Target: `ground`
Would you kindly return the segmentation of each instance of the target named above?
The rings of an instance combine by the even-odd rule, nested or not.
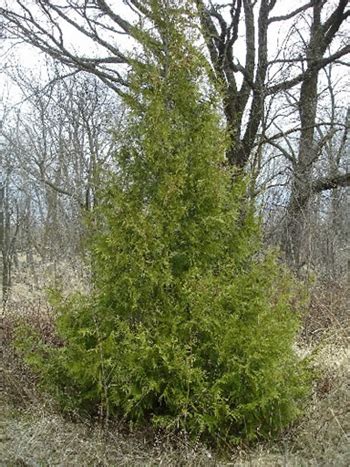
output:
[[[165,434],[148,430],[132,430],[121,423],[114,422],[107,427],[101,425],[98,420],[94,422],[64,417],[57,408],[54,402],[39,392],[27,369],[13,354],[8,323],[13,321],[13,314],[8,310],[2,321],[3,387],[1,393],[1,447],[0,466],[9,466],[138,466],[215,466],[325,466],[344,467],[350,465],[350,331],[349,320],[332,319],[320,333],[320,323],[316,320],[317,339],[301,337],[295,351],[301,356],[309,355],[315,371],[315,379],[312,397],[305,408],[304,416],[275,440],[268,443],[253,446],[227,447],[225,454],[216,452],[200,443],[189,442],[185,436]],[[35,310],[31,310],[30,317],[41,325],[42,304]],[[313,327],[307,322],[308,332]]]

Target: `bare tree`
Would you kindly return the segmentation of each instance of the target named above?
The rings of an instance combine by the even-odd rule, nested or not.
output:
[[[315,126],[314,147],[315,155],[309,175],[310,179],[304,181],[309,183],[308,202],[301,212],[303,225],[302,240],[298,251],[299,267],[315,269],[332,278],[339,277],[340,272],[344,273],[344,260],[338,252],[348,250],[348,225],[347,221],[349,209],[349,185],[347,181],[350,168],[349,134],[349,111],[342,105],[341,95],[335,100],[336,89],[334,80],[327,89],[321,89],[320,94],[328,91],[328,98],[323,97],[323,108],[319,109],[317,121]],[[295,173],[294,168],[298,160],[299,139],[288,134],[280,141],[274,141],[275,150],[272,154],[265,148],[256,184],[259,203],[262,207],[265,221],[265,233],[270,242],[279,243],[283,240],[288,249],[293,245],[293,239],[288,239],[288,226],[296,220],[295,213],[290,212]],[[344,84],[341,80],[339,87]]]
[[[2,298],[3,306],[5,306],[10,294],[12,281],[12,269],[15,252],[16,242],[19,230],[20,220],[18,204],[13,197],[11,197],[10,189],[11,177],[11,168],[5,168],[2,163],[0,169],[1,171],[2,179],[0,187],[0,241],[2,257]]]
[[[22,92],[23,100],[21,106],[8,111],[0,135],[3,148],[3,163],[11,167],[13,177],[12,190],[12,198],[18,200],[21,216],[21,223],[18,235],[18,247],[26,258],[26,267],[30,267],[33,281],[37,277],[35,263],[39,262],[44,269],[50,264],[52,275],[56,277],[57,268],[64,260],[72,267],[80,267],[82,250],[81,242],[86,232],[83,221],[84,214],[91,210],[98,201],[97,194],[103,181],[104,170],[112,164],[115,145],[112,132],[118,131],[121,109],[113,94],[96,79],[88,75],[68,77],[64,80],[54,80],[57,70],[49,69],[50,85],[42,88],[42,84],[31,77],[22,76],[18,69],[16,80]]]
[[[231,140],[227,155],[228,162],[242,170],[246,170],[258,160],[266,145],[275,149],[282,147],[280,143],[286,136],[285,127],[275,133],[276,112],[281,115],[278,105],[281,98],[290,92],[296,96],[297,121],[295,127],[287,130],[288,135],[298,134],[298,149],[293,148],[294,155],[284,149],[284,155],[288,157],[292,174],[290,178],[291,190],[283,246],[289,263],[297,269],[305,262],[301,248],[305,232],[305,220],[312,195],[318,191],[350,184],[350,173],[337,173],[330,179],[315,179],[313,167],[317,156],[315,134],[320,71],[333,63],[346,66],[345,57],[350,51],[350,47],[345,35],[345,23],[350,14],[347,0],[312,0],[283,11],[286,2],[279,0],[233,0],[214,3],[209,0],[194,0],[196,6],[214,77],[223,88],[223,108]],[[126,52],[121,39],[126,36],[138,43],[138,28],[134,26],[141,22],[149,24],[148,39],[156,44],[159,55],[167,52],[161,31],[154,29],[152,21],[153,13],[151,1],[126,0],[121,8],[102,0],[64,0],[58,3],[52,0],[33,0],[26,3],[20,0],[6,0],[0,12],[3,18],[3,30],[9,37],[16,37],[29,43],[75,70],[82,70],[95,75],[118,94],[123,94],[128,84],[126,70],[142,58]],[[67,28],[84,38],[94,47],[78,50],[67,37]],[[286,32],[278,43],[273,39],[282,27]],[[169,1],[159,1],[158,6],[169,9]],[[242,47],[246,52],[241,58]]]
[[[197,0],[201,15],[201,20],[213,66],[216,74],[224,85],[224,109],[232,140],[228,158],[231,163],[244,168],[256,153],[256,146],[261,147],[267,144],[282,152],[289,161],[292,174],[290,178],[291,188],[283,245],[289,263],[297,269],[307,261],[302,247],[305,234],[308,206],[313,194],[320,191],[350,184],[350,173],[333,173],[332,178],[314,179],[314,164],[320,154],[319,146],[315,140],[315,130],[317,126],[317,114],[319,75],[321,70],[350,53],[349,43],[337,38],[337,33],[341,35],[346,19],[350,13],[346,0],[335,2],[311,1],[285,14],[273,16],[273,11],[279,2],[240,0],[229,2],[230,20],[225,19],[222,5],[208,5],[202,0]],[[295,103],[299,116],[296,127],[288,135],[298,132],[298,148],[291,149],[290,140],[286,149],[279,144],[289,133],[282,129],[276,133],[271,131],[277,116],[282,109],[272,105],[278,96],[294,91]],[[282,47],[273,51],[269,45],[269,30],[279,24],[287,24],[293,21]],[[242,66],[236,55],[242,14],[244,18],[245,61]],[[274,108],[273,118],[269,120],[269,109]],[[299,27],[300,21],[304,22],[305,32]],[[292,112],[288,111],[284,116],[290,119]],[[236,75],[241,75],[241,86],[237,80]],[[333,43],[337,43],[337,49],[332,48]]]

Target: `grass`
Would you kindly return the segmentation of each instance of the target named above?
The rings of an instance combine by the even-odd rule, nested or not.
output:
[[[213,454],[204,446],[200,444],[189,444],[185,437],[170,437],[164,434],[139,430],[134,432],[122,426],[111,425],[107,428],[102,428],[99,424],[81,420],[73,421],[65,418],[56,411],[52,401],[37,400],[19,409],[8,403],[4,406],[4,414],[6,418],[2,458],[2,465],[11,466],[21,465],[32,466],[49,466],[53,465],[74,466],[109,466],[113,465],[124,466],[189,465],[204,466],[217,465]]]
[[[49,466],[53,465],[72,466],[219,466],[229,465],[242,466],[325,466],[344,467],[350,465],[350,334],[349,317],[345,319],[348,300],[343,300],[341,316],[331,304],[322,304],[322,317],[317,304],[313,301],[304,331],[316,328],[317,332],[304,333],[297,350],[303,355],[312,354],[316,375],[313,393],[302,419],[273,442],[251,446],[228,447],[226,454],[213,452],[201,443],[189,442],[185,436],[167,434],[150,430],[133,430],[116,422],[105,428],[97,422],[63,417],[53,402],[38,392],[35,379],[11,348],[12,328],[17,319],[30,320],[45,333],[50,334],[50,314],[45,307],[33,305],[8,309],[2,320],[1,331],[3,369],[1,403],[1,441],[0,466]],[[334,316],[330,322],[331,310]]]

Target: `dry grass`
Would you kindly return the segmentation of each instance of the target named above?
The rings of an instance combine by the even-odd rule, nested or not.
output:
[[[46,300],[47,290],[51,288],[58,289],[65,291],[69,294],[73,291],[86,291],[86,286],[89,282],[89,270],[83,263],[76,258],[67,259],[54,262],[43,261],[35,255],[33,268],[29,268],[23,255],[19,255],[17,267],[13,270],[11,292],[7,308],[22,307],[26,304],[30,306],[35,306],[40,302],[44,307]],[[2,291],[0,287],[0,299]]]
[[[10,414],[7,425],[7,433],[5,465],[36,465],[92,466],[129,465],[215,465],[211,454],[203,446],[191,447],[179,440],[175,443],[159,436],[152,442],[140,433],[127,435],[115,429],[103,430],[81,422],[75,423],[66,420],[60,415],[49,413],[48,408],[43,405],[38,412],[38,407],[30,408],[25,412],[14,416]]]
[[[320,345],[315,358],[315,366],[319,372],[319,376],[316,380],[314,394],[306,415],[296,430],[296,435],[293,441],[294,448],[318,465],[346,466],[350,465],[350,349],[349,340],[338,334],[331,333]]]
[[[50,316],[46,307],[42,305],[28,309],[18,306],[2,318],[3,389],[2,394],[1,449],[0,466],[113,466],[136,465],[191,466],[231,465],[240,466],[325,466],[344,467],[350,465],[350,363],[349,320],[344,318],[344,309],[341,315],[341,327],[338,317],[327,325],[322,324],[322,332],[317,332],[317,339],[308,339],[301,342],[298,349],[302,355],[314,353],[314,365],[317,372],[313,394],[304,416],[298,423],[273,442],[252,447],[228,448],[224,457],[210,450],[201,443],[189,443],[186,437],[164,435],[150,430],[133,432],[120,425],[111,426],[107,429],[82,420],[68,420],[61,415],[52,401],[46,400],[38,393],[33,376],[11,349],[12,327],[18,316],[25,320],[30,318],[45,336],[51,336]],[[316,321],[308,323],[309,328],[319,329],[320,319],[317,314]],[[320,302],[324,312],[329,305]]]
[[[310,302],[308,312],[304,315],[303,330],[303,339],[309,342],[315,342],[320,341],[323,337],[329,333],[329,330],[343,336],[347,333],[350,337],[350,283],[345,282],[327,282],[325,283],[319,282],[314,285],[310,291]]]

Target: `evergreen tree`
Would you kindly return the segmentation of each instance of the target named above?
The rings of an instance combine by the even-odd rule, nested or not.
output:
[[[56,328],[65,345],[58,348],[42,346],[32,354],[31,361],[41,372],[43,380],[67,408],[79,407],[89,412],[102,409],[106,417],[117,415],[142,424],[149,422],[170,429],[183,429],[190,433],[219,441],[268,435],[289,423],[297,413],[297,403],[305,391],[303,370],[292,349],[299,321],[291,308],[292,286],[285,274],[270,255],[259,254],[259,229],[253,213],[240,216],[245,199],[246,184],[223,167],[227,138],[220,122],[217,93],[207,86],[205,60],[193,45],[196,41],[191,25],[191,2],[154,0],[148,2],[157,28],[157,42],[148,33],[144,35],[144,61],[135,63],[130,91],[125,98],[129,108],[126,129],[120,149],[116,155],[117,169],[101,196],[101,202],[95,213],[96,228],[91,243],[95,277],[94,291],[87,297],[72,297],[61,306]],[[163,44],[163,51],[156,47],[160,40]]]

